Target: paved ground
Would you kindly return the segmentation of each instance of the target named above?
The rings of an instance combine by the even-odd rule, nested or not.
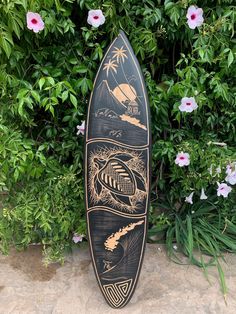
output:
[[[193,266],[178,265],[168,260],[164,248],[156,245],[148,245],[140,278],[136,291],[131,301],[124,309],[118,310],[111,309],[104,301],[96,282],[87,248],[75,249],[63,266],[55,264],[51,265],[47,268],[43,267],[40,247],[34,246],[24,252],[19,253],[14,251],[7,257],[0,255],[0,314],[50,314],[93,314],[100,313],[104,314],[117,313],[153,314],[151,313],[168,314],[223,313],[236,314],[236,255],[226,255],[227,264],[224,265],[229,290],[226,305],[220,290],[216,271],[213,268],[209,269],[210,285],[204,276],[202,270]]]

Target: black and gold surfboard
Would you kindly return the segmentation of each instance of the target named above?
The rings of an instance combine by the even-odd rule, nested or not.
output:
[[[106,300],[112,307],[117,308],[123,307],[130,299],[134,291],[139,275],[143,257],[146,238],[147,224],[147,214],[149,203],[150,159],[150,121],[149,107],[144,80],[140,67],[129,42],[124,33],[120,32],[107,51],[95,79],[93,92],[90,99],[86,127],[85,160],[85,177],[87,221],[87,227],[92,261],[97,279],[102,292]]]

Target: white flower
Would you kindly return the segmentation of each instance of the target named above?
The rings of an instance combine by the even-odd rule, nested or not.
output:
[[[189,97],[191,98],[185,97],[184,96],[181,100],[181,105],[179,107],[180,111],[183,112],[189,112],[189,113],[197,109],[198,107],[197,103],[196,102],[194,97]]]
[[[92,26],[97,28],[98,27],[103,24],[104,24],[105,20],[105,18],[101,10],[91,10],[88,12],[88,16],[87,20],[88,24],[92,25]]]
[[[235,185],[236,183],[236,171],[231,172],[230,174],[228,174],[226,178],[225,177],[226,182],[230,183],[231,185]]]
[[[204,188],[202,188],[201,191],[200,199],[203,200],[207,199],[208,198],[205,193]]]
[[[75,233],[76,234],[74,234],[72,239],[74,243],[82,242],[82,241],[85,236],[83,234],[79,235]]]
[[[193,197],[194,193],[193,191],[190,195],[185,198],[185,202],[192,204],[193,204]]]
[[[193,5],[188,8],[188,9],[186,17],[187,17],[187,21],[188,25],[191,29],[195,29],[195,28],[200,26],[202,25],[204,21],[203,16],[203,10],[201,8],[197,8],[197,7]]]
[[[175,164],[179,165],[180,167],[187,166],[190,164],[190,157],[188,153],[180,152],[182,153],[178,153],[175,160]]]
[[[212,163],[209,169],[208,167],[208,170],[211,176],[214,177],[218,175],[222,172],[221,168],[219,165],[215,170],[213,175],[213,167]]]
[[[84,135],[85,129],[85,121],[82,121],[81,125],[79,125],[77,126],[78,132],[77,130],[77,135],[81,134]]]
[[[177,245],[173,245],[173,249],[176,250],[178,249]]]
[[[225,183],[216,183],[218,184],[217,195],[217,196],[221,196],[221,194],[224,198],[228,197],[228,195],[232,190],[232,188]]]

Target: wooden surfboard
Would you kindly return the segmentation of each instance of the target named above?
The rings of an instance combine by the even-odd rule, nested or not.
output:
[[[87,227],[91,256],[96,276],[101,290],[108,304],[115,308],[120,308],[127,304],[133,294],[139,275],[143,257],[146,238],[147,224],[147,214],[149,203],[150,161],[150,121],[149,107],[145,85],[140,67],[129,42],[124,33],[120,32],[108,49],[100,66],[95,80],[93,92],[90,99],[86,127],[85,160],[85,190],[87,217]]]

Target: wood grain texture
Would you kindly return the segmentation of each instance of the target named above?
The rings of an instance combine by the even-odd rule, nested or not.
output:
[[[147,213],[149,204],[150,174],[150,120],[149,107],[145,85],[141,70],[128,40],[124,33],[120,32],[107,51],[101,64],[95,79],[93,92],[90,97],[86,126],[85,161],[85,199],[87,214],[87,227],[92,260],[96,276],[102,292],[109,305],[115,308],[120,308],[127,304],[135,289],[141,266],[145,247],[147,224]]]

